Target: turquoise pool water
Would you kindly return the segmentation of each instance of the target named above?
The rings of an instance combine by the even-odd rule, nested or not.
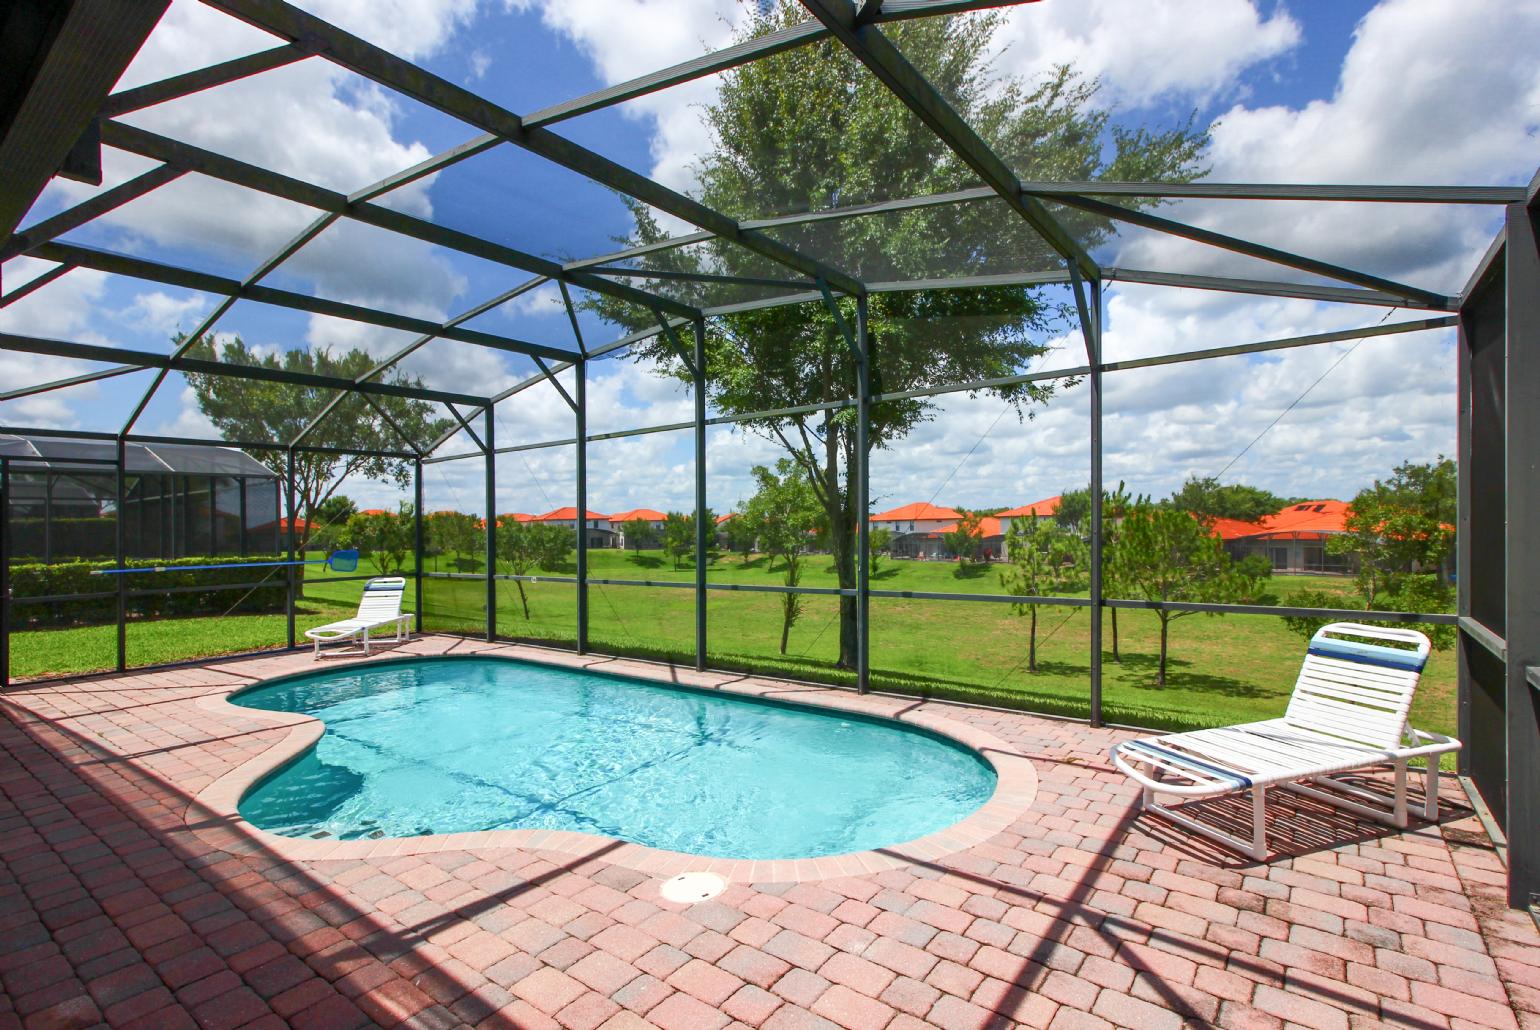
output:
[[[581,830],[666,849],[730,858],[815,857],[900,843],[949,826],[979,808],[993,792],[996,774],[976,753],[931,734],[891,723],[507,660],[429,660],[320,673],[256,688],[232,699],[238,706],[310,714],[325,721],[325,733],[314,748],[261,783],[239,805],[242,816],[263,829],[291,836],[357,839],[510,828]]]

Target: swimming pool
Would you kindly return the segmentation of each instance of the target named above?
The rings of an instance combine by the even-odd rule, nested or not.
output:
[[[994,792],[996,773],[976,752],[924,730],[878,719],[513,660],[425,659],[322,672],[255,687],[230,698],[237,706],[314,715],[326,724],[318,744],[258,783],[238,805],[242,817],[262,829],[289,836],[349,840],[497,829],[571,829],[672,850],[725,858],[809,858],[898,844],[950,826],[977,810]]]

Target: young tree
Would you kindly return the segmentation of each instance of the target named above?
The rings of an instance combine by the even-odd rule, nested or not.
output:
[[[981,525],[983,516],[976,512],[963,511],[956,524],[955,529],[943,535],[943,543],[947,550],[957,558],[962,565],[976,561],[983,545]]]
[[[874,576],[878,573],[881,563],[888,555],[891,549],[893,537],[893,531],[884,527],[869,528],[869,575]]]
[[[497,523],[496,546],[499,559],[506,563],[513,576],[526,576],[536,569],[553,570],[565,564],[575,547],[576,535],[572,529],[540,522],[501,521]],[[515,579],[525,619],[531,618],[528,599],[523,580]]]
[[[328,552],[336,549],[336,545],[348,521],[358,510],[356,503],[345,495],[334,493],[316,508],[315,515],[316,525],[310,526],[307,534],[310,546],[316,549]]]
[[[977,175],[841,45],[822,41],[759,59],[724,74],[717,99],[701,110],[714,147],[694,165],[698,199],[717,210],[742,213],[805,210],[961,189],[974,185]],[[1185,127],[1162,133],[1119,130],[1095,96],[1097,87],[1063,69],[1030,86],[996,68],[998,16],[915,20],[883,28],[1009,167],[1024,179],[1190,179],[1198,176],[1206,137]],[[1060,323],[1057,303],[1033,288],[1009,287],[873,294],[869,314],[874,390],[895,392],[1016,374],[1045,349],[1040,339]],[[981,274],[1005,268],[1059,267],[1062,263],[1023,219],[1003,215],[992,203],[927,206],[889,215],[777,228],[777,241],[869,281]],[[826,307],[814,304],[760,309],[711,320],[704,374],[712,405],[727,415],[822,404],[854,396],[857,370],[844,336]],[[743,423],[783,447],[814,490],[828,522],[828,544],[841,588],[855,587],[858,512],[849,474],[857,462],[855,410],[831,408]],[[765,259],[729,241],[658,252],[645,256],[643,268],[764,275]],[[890,447],[939,410],[929,399],[913,398],[874,405],[869,424],[870,446]],[[691,375],[668,341],[657,335],[632,345],[632,356],[682,380]],[[746,33],[762,37],[806,20],[806,10],[792,0],[779,0]],[[633,331],[657,325],[651,313],[602,296],[590,302],[606,318]],[[840,598],[839,665],[851,669],[856,664],[856,598]],[[1013,402],[1020,417],[1051,395],[1045,383],[992,387],[988,392]],[[1110,222],[1064,212],[1065,229],[1092,249],[1111,234]],[[637,203],[629,245],[656,242],[667,233],[648,208]],[[680,282],[640,279],[699,304],[723,302],[716,285],[680,292]],[[854,324],[854,305],[842,300],[844,322]]]
[[[1072,531],[1084,537],[1088,534],[1091,509],[1090,492],[1088,488],[1061,491],[1059,507],[1054,514],[1054,521],[1061,527]]]
[[[1152,504],[1145,497],[1135,502],[1121,522],[1114,560],[1119,582],[1138,598],[1158,602],[1197,602],[1240,603],[1257,598],[1261,591],[1261,583],[1234,567],[1221,542],[1198,519],[1186,512]],[[1166,682],[1170,623],[1196,613],[1159,607],[1155,612],[1160,624],[1160,652],[1156,685],[1163,687]]]
[[[743,563],[747,564],[758,541],[758,527],[750,517],[746,517],[746,507],[740,506],[739,510],[734,512],[724,524],[726,536],[731,549],[741,554]]]
[[[1438,611],[1448,607],[1448,588],[1440,572],[1454,541],[1456,472],[1454,460],[1442,458],[1427,464],[1403,463],[1395,468],[1391,477],[1361,491],[1355,496],[1345,520],[1345,533],[1327,540],[1327,552],[1356,559],[1355,584],[1367,610],[1386,609],[1389,597],[1403,591],[1410,576],[1427,576],[1431,582],[1410,584],[1416,603],[1438,605]]]
[[[1280,511],[1289,501],[1264,489],[1242,484],[1221,484],[1216,477],[1193,477],[1189,478],[1166,502],[1168,506],[1191,513],[1210,524],[1217,518],[1228,518],[1251,522]]]
[[[227,439],[289,441],[294,439],[333,401],[336,390],[227,377],[211,373],[186,372],[185,376],[202,412]],[[406,445],[391,422],[422,444],[437,438],[452,422],[434,417],[431,403],[383,394],[371,399],[389,415],[389,421],[359,395],[348,395],[306,438],[307,444],[364,450],[402,451]],[[414,464],[409,460],[375,457],[365,454],[342,455],[297,451],[293,455],[298,515],[306,527],[316,524],[321,507],[350,475],[359,475],[405,488],[411,485]],[[215,342],[206,336],[187,352],[190,358],[352,379],[360,378],[373,369],[378,359],[358,348],[339,355],[325,349],[298,349],[275,353],[252,350],[237,335]],[[395,369],[377,378],[379,382],[420,387],[421,381]],[[284,452],[256,453],[281,477],[284,473]],[[308,541],[308,533],[301,533],[297,546],[302,553]],[[180,333],[172,342],[179,347],[186,339]]]
[[[695,547],[694,515],[678,512],[668,512],[663,527],[663,539],[665,551],[673,558],[675,570],[682,568],[682,561],[687,556],[693,555]]]
[[[1030,517],[1012,520],[1006,539],[1006,554],[1009,564],[1000,573],[1000,582],[1010,595],[1049,596],[1058,593],[1084,589],[1089,577],[1088,548],[1079,535],[1058,525],[1053,519]],[[1030,616],[1028,670],[1034,674],[1037,670],[1036,639],[1039,603],[1026,602],[1013,605],[1017,614]]]
[[[627,548],[638,551],[655,546],[657,533],[652,524],[644,518],[636,518],[625,521],[621,526]]]
[[[773,471],[765,466],[755,466],[752,471],[758,485],[757,493],[746,503],[744,518],[756,526],[760,545],[771,558],[772,565],[777,558],[784,564],[784,586],[794,587],[800,584],[803,553],[810,539],[825,521],[825,514],[817,496],[799,467],[789,459],[781,458]],[[802,595],[791,593],[780,594],[783,618],[779,653],[786,654],[791,629],[803,611]]]
[[[413,506],[408,502],[401,502],[397,512],[359,513],[348,519],[345,531],[348,541],[366,557],[382,577],[402,572],[406,556],[413,548],[415,528]]]
[[[435,570],[439,557],[452,554],[457,556],[455,564],[456,569],[468,557],[474,559],[482,549],[477,543],[483,539],[478,521],[473,515],[452,511],[440,511],[424,517],[425,547],[435,558]]]

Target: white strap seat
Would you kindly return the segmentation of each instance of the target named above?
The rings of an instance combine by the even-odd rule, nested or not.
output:
[[[379,577],[366,582],[357,615],[305,631],[306,637],[314,641],[314,656],[319,659],[321,644],[357,640],[361,643],[361,651],[340,652],[369,654],[372,630],[394,625],[394,642],[409,640],[413,614],[400,612],[406,582],[403,577]]]
[[[1266,857],[1265,800],[1267,788],[1275,785],[1398,827],[1407,826],[1406,782],[1409,761],[1426,761],[1424,817],[1436,819],[1439,755],[1460,748],[1459,740],[1410,728],[1406,717],[1430,649],[1426,636],[1415,631],[1335,622],[1314,635],[1287,710],[1282,718],[1126,741],[1112,747],[1113,765],[1142,785],[1142,807],[1182,826],[1260,860]],[[1192,800],[1249,790],[1253,796],[1252,837],[1246,841],[1155,800],[1159,793]],[[1386,764],[1395,771],[1392,797],[1333,777]]]

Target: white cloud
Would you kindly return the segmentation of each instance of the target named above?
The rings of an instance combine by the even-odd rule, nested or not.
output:
[[[1333,95],[1296,108],[1235,106],[1218,118],[1213,129],[1212,178],[1219,181],[1273,182],[1486,184],[1528,182],[1537,161],[1536,135],[1540,132],[1540,65],[1532,57],[1540,42],[1540,5],[1484,0],[1453,6],[1437,0],[1385,0],[1360,22]],[[1166,210],[1174,217],[1325,260],[1455,293],[1491,237],[1495,223],[1489,209],[1451,206],[1237,202],[1186,202]],[[1118,263],[1212,273],[1235,267],[1232,256],[1150,234],[1120,248]]]
[[[137,327],[168,338],[179,331],[192,331],[200,319],[207,313],[208,299],[198,293],[174,297],[159,290],[137,295],[120,316]]]
[[[1083,0],[1077,3],[1039,3],[1008,10],[997,44],[1002,50],[997,67],[1035,81],[1059,65],[1070,64],[1083,76],[1103,82],[1101,102],[1123,107],[1142,107],[1166,100],[1200,104],[1232,90],[1238,75],[1252,65],[1278,57],[1297,46],[1302,38],[1299,24],[1281,7],[1265,17],[1251,0],[1166,0],[1156,3],[1133,0]]]

